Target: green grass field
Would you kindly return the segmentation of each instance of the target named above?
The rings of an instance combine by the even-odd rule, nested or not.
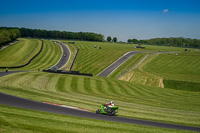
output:
[[[42,69],[46,69],[50,68],[50,67],[55,65],[60,59],[62,55],[62,51],[60,46],[57,44],[53,42],[47,40],[43,40],[44,42],[44,46],[42,51],[28,66],[21,68],[24,70],[33,70]]]
[[[136,83],[152,86],[156,86],[161,87],[178,89],[183,90],[200,91],[200,66],[200,52],[196,52],[195,51],[191,52],[185,52],[179,53],[178,53],[177,57],[175,53],[161,54],[157,54],[149,55],[147,59],[146,59],[136,68],[125,74],[124,76],[120,77],[120,80],[123,80],[131,82]]]
[[[90,119],[61,115],[43,112],[28,110],[11,107],[0,105],[0,132],[3,133],[13,132],[20,133],[30,133],[34,132],[43,133],[54,133],[79,132],[86,133],[91,132],[89,133],[104,132],[115,133],[119,132],[128,133],[152,133],[156,132],[169,133],[189,133],[189,131],[185,131],[168,129],[159,128],[128,124],[122,123],[118,123],[106,121]]]
[[[130,51],[140,50],[144,51],[144,49],[136,49],[134,44],[127,44],[99,42],[75,41],[75,44],[67,44],[67,40],[60,40],[70,47],[71,53],[70,61],[64,67],[69,68],[78,47],[80,50],[72,70],[79,71],[83,73],[91,73],[95,77],[91,77],[68,75],[56,74],[40,72],[28,72],[18,73],[2,77],[0,77],[0,92],[1,92],[42,102],[61,103],[65,105],[78,107],[87,109],[94,112],[99,108],[101,104],[114,100],[115,104],[119,107],[119,116],[156,121],[195,126],[200,126],[200,94],[199,87],[200,82],[199,75],[200,69],[199,58],[200,54],[193,49],[190,52],[178,53],[178,57],[173,54],[157,54],[149,55],[140,65],[123,76],[119,80],[115,79],[121,74],[139,62],[147,53],[136,54],[132,57],[112,73],[109,78],[97,77],[97,74],[103,70],[119,58],[124,54]],[[34,131],[39,132],[94,132],[101,131],[105,125],[109,127],[113,125],[115,129],[111,128],[106,129],[105,132],[185,132],[180,131],[141,126],[126,124],[86,119],[68,116],[54,115],[48,113],[19,109],[0,105],[0,132],[30,132]],[[33,60],[28,66],[18,69],[12,70],[29,70],[46,69],[56,64],[62,55],[62,51],[59,45],[44,39],[44,48],[40,55]],[[165,51],[176,51],[183,52],[184,48],[160,46],[145,45],[145,50],[150,52]],[[17,119],[16,125],[11,123]],[[14,49],[10,45],[10,51]],[[54,125],[60,125],[56,129]],[[31,49],[24,49],[25,52]],[[23,52],[30,56],[30,53]],[[72,125],[66,129],[70,123]],[[97,48],[93,48],[95,44]],[[99,45],[102,49],[98,49]],[[22,53],[17,53],[18,56]],[[97,124],[94,126],[95,121]],[[32,120],[32,122],[26,122]],[[28,41],[33,42],[27,39]]]
[[[160,54],[154,54],[150,55],[140,64],[135,68],[126,73],[121,77],[120,76],[119,80],[122,80],[134,83],[145,85],[151,86],[164,88],[163,82],[163,78],[157,75],[155,75],[151,73],[147,72],[143,70],[143,66],[144,66],[159,55]]]
[[[186,52],[182,53],[179,53],[177,57],[175,54],[161,54],[154,59],[146,65],[144,67],[144,71],[145,71],[161,76],[166,79],[173,80],[185,81],[196,82],[200,83],[200,52]]]
[[[122,77],[119,79],[123,80],[152,86],[156,86],[175,89],[191,91],[200,91],[200,66],[200,59],[200,52],[182,52],[184,53],[179,53],[176,57],[175,53],[150,55],[138,68],[134,69],[126,74]]]
[[[118,115],[122,116],[127,117],[172,123],[188,125],[199,126],[200,124],[200,112],[199,108],[200,104],[199,93],[195,92],[188,92],[170,89],[159,88],[140,85],[108,78],[101,78],[97,77],[95,78],[82,76],[78,76],[55,74],[39,72],[30,72],[28,73],[19,73],[2,77],[0,79],[0,91],[9,94],[30,99],[43,102],[47,101],[54,103],[58,103],[62,102],[62,104],[72,106],[76,106],[82,108],[88,109],[94,112],[99,108],[102,103],[105,103],[111,100],[114,100],[116,105],[120,107]]]
[[[130,51],[147,51],[151,52],[166,51],[184,51],[184,48],[175,47],[163,46],[144,45],[145,49],[140,49],[134,48],[135,44],[114,43],[100,42],[79,41],[75,41],[75,44],[67,44],[69,42],[65,40],[66,41],[60,40],[64,43],[66,43],[69,47],[71,51],[72,48],[72,53],[76,53],[76,48],[79,48],[79,52],[73,67],[72,70],[79,71],[83,73],[90,73],[96,76],[97,75],[103,70],[122,56],[126,53]],[[128,69],[132,65],[136,64],[136,63],[141,57],[134,59],[137,57],[133,57],[133,63],[132,61],[128,61],[127,65],[124,65],[120,67],[117,71],[113,73],[110,77],[115,78]],[[99,50],[98,47],[102,47]],[[195,51],[192,48],[191,51]],[[96,48],[93,47],[96,46]]]
[[[137,50],[137,51],[142,49],[135,49],[132,44],[124,44],[100,42],[79,41],[78,41],[75,41],[74,47],[79,48],[79,52],[73,67],[72,70],[79,71],[83,73],[90,73],[96,76],[98,74],[104,69],[107,67],[119,58],[126,53],[130,51]],[[94,44],[95,46],[96,44],[97,48],[94,48]],[[66,43],[68,42],[66,41],[62,41]],[[99,46],[102,49],[98,49]],[[71,47],[70,45],[67,46]]]
[[[44,42],[43,49],[41,53],[28,65],[24,67],[20,68],[10,69],[8,70],[31,70],[46,69],[50,68],[50,67],[55,65],[59,60],[61,58],[62,52],[61,47],[57,44],[53,42],[47,40],[43,40]],[[18,52],[16,53],[19,57],[23,56],[23,54]],[[25,53],[26,53],[30,51],[26,50]],[[2,71],[5,69],[1,69]],[[37,41],[36,39],[35,41]],[[12,49],[11,47],[10,49]]]
[[[151,73],[158,76],[163,77],[164,81],[164,86],[167,88],[172,88],[181,90],[194,91],[199,91],[200,93],[200,52],[183,52],[185,53],[180,53],[176,56],[175,54],[163,54],[158,56],[150,62],[145,66],[144,67],[144,71]]]
[[[22,41],[8,47],[2,50],[0,50],[0,66],[3,67],[11,67],[23,65],[27,63],[30,59],[38,53],[41,47],[42,43],[42,42],[36,39],[22,39]]]

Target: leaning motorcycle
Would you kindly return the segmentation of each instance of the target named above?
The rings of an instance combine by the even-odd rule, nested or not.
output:
[[[115,113],[118,113],[117,109],[119,108],[116,106],[114,106],[106,108],[107,107],[103,104],[102,103],[100,110],[99,108],[96,112],[96,114],[105,114],[111,116],[115,115]]]

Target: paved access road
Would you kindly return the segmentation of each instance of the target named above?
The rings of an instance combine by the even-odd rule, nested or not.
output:
[[[142,120],[126,118],[121,117],[117,116],[110,116],[97,114],[90,112],[83,111],[70,108],[53,105],[39,102],[34,101],[6,94],[2,93],[0,93],[0,104],[17,107],[26,109],[30,109],[39,111],[43,111],[53,113],[65,115],[68,115],[80,117],[95,119],[110,121],[117,122],[135,124],[149,126],[153,126],[157,127],[174,129],[183,130],[196,131],[200,132],[200,127],[195,127],[179,125],[157,122]]]
[[[131,57],[136,54],[139,53],[145,52],[143,51],[132,51],[130,52],[129,52],[125,54],[120,58],[108,67],[98,74],[98,76],[108,77],[109,75],[121,65]]]
[[[63,52],[62,56],[60,60],[55,66],[55,67],[59,67],[57,68],[59,69],[67,63],[70,57],[70,51],[67,45],[63,43],[56,41],[55,42],[57,43],[62,47],[63,51]]]

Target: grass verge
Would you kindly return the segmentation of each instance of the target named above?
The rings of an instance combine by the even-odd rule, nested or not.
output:
[[[128,82],[116,80],[109,78],[104,78],[96,77],[96,78],[81,76],[77,76],[37,72],[31,72],[27,73],[19,73],[6,76],[0,78],[0,90],[1,92],[42,102],[47,102],[58,103],[62,102],[62,104],[71,106],[75,106],[83,108],[90,110],[94,112],[99,108],[101,104],[109,101],[114,100],[116,105],[120,107],[118,115],[128,117],[142,119],[165,122],[179,124],[187,125],[200,126],[200,112],[199,107],[200,105],[199,92],[189,92],[170,89],[152,87],[139,85],[140,84],[132,84]]]
[[[129,133],[135,132],[142,133],[140,132],[149,133],[157,132],[170,133],[174,133],[172,132],[179,133],[187,133],[190,131],[186,131],[167,129],[161,128],[151,127],[136,125],[121,123],[112,122],[99,120],[89,119],[77,117],[62,115],[55,114],[43,112],[38,111],[28,110],[0,105],[0,131],[1,133],[6,132],[21,132],[25,133],[34,132],[38,132],[44,133],[46,132],[51,133],[76,132],[88,132],[92,133],[101,132],[107,132],[111,133],[122,132],[131,132]]]

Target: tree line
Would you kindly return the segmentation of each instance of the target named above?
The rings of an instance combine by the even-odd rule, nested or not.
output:
[[[200,40],[198,39],[185,38],[181,37],[177,38],[178,37],[172,37],[168,38],[156,38],[145,40],[129,39],[127,41],[128,43],[141,44],[156,45],[169,46],[184,47],[199,48],[200,48]]]
[[[21,36],[22,37],[31,37],[46,38],[50,38],[69,39],[79,40],[92,41],[97,41],[101,42],[104,41],[104,36],[100,34],[89,32],[70,32],[66,31],[48,30],[34,29],[24,28],[4,27],[0,27],[0,47],[5,44],[10,42]],[[179,37],[180,38],[173,37],[169,37],[171,38],[155,38],[146,40],[128,39],[127,42],[129,43],[140,44],[159,45],[171,46],[186,47],[200,48],[200,40],[198,39],[194,39]],[[112,38],[109,35],[107,38],[108,43],[109,42],[117,42],[117,38],[116,37]]]
[[[0,47],[3,46],[3,45],[13,41],[17,39],[16,38],[20,37],[21,33],[20,35],[20,30],[18,29],[6,29],[2,28],[1,30],[0,28]]]
[[[69,32],[65,31],[51,30],[32,29],[26,28],[14,28],[20,30],[21,36],[22,37],[26,37],[43,38],[52,38],[69,39],[79,40],[94,41],[98,41],[100,42],[104,40],[104,36],[100,34],[89,32]],[[0,27],[0,29],[14,29],[11,27]]]

